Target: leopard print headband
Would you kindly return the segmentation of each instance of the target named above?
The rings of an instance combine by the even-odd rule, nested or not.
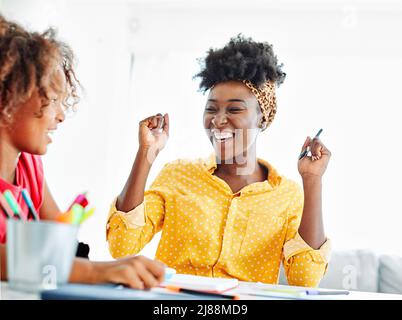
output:
[[[264,130],[271,124],[275,116],[277,109],[276,97],[275,88],[275,83],[269,80],[259,87],[257,87],[248,80],[243,80],[243,82],[252,92],[255,96],[260,106],[261,110],[263,114],[263,123],[266,123],[266,126],[262,129]]]

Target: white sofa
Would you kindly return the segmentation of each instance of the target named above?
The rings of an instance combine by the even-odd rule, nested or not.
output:
[[[320,283],[319,287],[323,288],[342,289],[370,292],[376,292],[402,294],[402,257],[392,255],[380,254],[368,249],[358,249],[360,250],[336,251],[332,253],[327,272]],[[279,281],[280,284],[288,284],[282,268]]]

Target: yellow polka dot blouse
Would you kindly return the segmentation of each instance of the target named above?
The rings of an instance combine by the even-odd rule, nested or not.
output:
[[[162,230],[161,238],[155,257],[181,273],[192,274],[213,277],[230,277],[245,281],[258,281],[266,283],[277,283],[282,261],[289,285],[316,287],[326,271],[330,245],[329,239],[316,251],[306,244],[298,233],[303,207],[303,192],[296,183],[279,175],[271,165],[263,160],[258,161],[268,168],[268,178],[263,182],[252,183],[234,194],[226,182],[213,175],[216,165],[215,156],[211,155],[208,159],[191,161],[181,160],[166,164],[150,188],[145,193],[144,202],[130,212],[117,211],[114,203],[112,204],[107,225],[107,236],[110,251],[113,257],[118,258],[138,253],[152,238],[156,233]]]

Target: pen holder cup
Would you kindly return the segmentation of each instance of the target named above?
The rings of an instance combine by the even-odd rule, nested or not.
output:
[[[72,265],[77,248],[77,242],[78,226],[76,225],[44,221],[25,221],[10,219],[7,222],[7,271],[9,284],[10,288],[23,291],[34,292],[49,289],[55,289],[59,285],[67,283],[70,275]]]

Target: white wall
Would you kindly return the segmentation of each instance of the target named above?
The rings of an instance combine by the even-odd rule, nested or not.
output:
[[[92,259],[110,259],[105,240],[105,222],[109,204],[124,184],[137,148],[137,123],[144,117],[159,112],[170,112],[172,126],[169,144],[156,162],[150,177],[151,182],[164,163],[180,157],[196,157],[208,155],[211,149],[202,129],[202,113],[205,97],[197,91],[197,82],[191,79],[198,70],[197,58],[203,57],[208,47],[220,47],[239,31],[258,40],[272,42],[280,60],[284,62],[287,79],[278,91],[278,113],[273,125],[259,139],[259,156],[267,159],[283,174],[300,182],[296,167],[297,155],[306,135],[313,135],[321,127],[325,129],[321,137],[333,154],[324,182],[324,210],[326,231],[333,241],[335,249],[341,249],[361,247],[402,254],[400,228],[402,222],[400,200],[402,172],[400,142],[402,135],[400,81],[402,70],[402,43],[398,37],[402,26],[402,5],[397,1],[218,1],[149,1],[1,0],[0,12],[36,30],[42,30],[49,25],[57,26],[61,37],[71,44],[79,60],[78,74],[87,91],[77,114],[62,125],[45,159],[47,179],[61,207],[65,208],[78,191],[88,190],[90,198],[98,210],[95,217],[83,225],[79,238],[91,244]],[[158,239],[143,250],[143,254],[153,257]],[[130,58],[134,56],[134,67],[130,75]]]

